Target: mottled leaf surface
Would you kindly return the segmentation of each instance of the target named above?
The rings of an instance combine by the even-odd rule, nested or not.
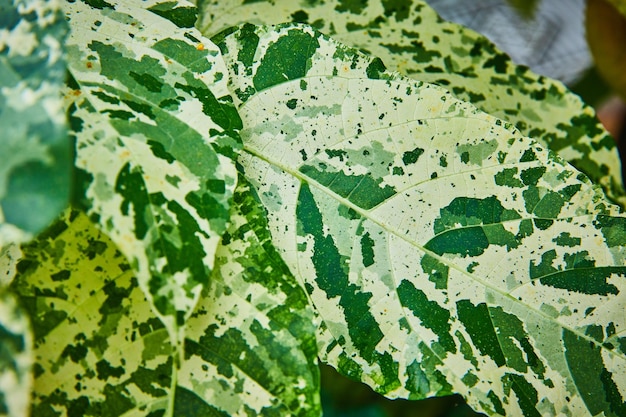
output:
[[[224,37],[220,45],[230,70],[231,85],[245,127],[241,133],[245,148],[238,160],[267,209],[272,239],[284,260],[308,292],[321,321],[319,344],[321,359],[391,397],[419,398],[461,392],[473,407],[491,415],[624,415],[626,388],[625,333],[626,219],[585,176],[513,128],[510,124],[482,112],[433,85],[415,81],[384,71],[379,61],[329,39],[307,27],[283,25],[273,30],[246,25]]]
[[[597,120],[592,108],[586,105],[559,82],[535,74],[526,68],[515,64],[482,35],[456,24],[442,20],[431,7],[421,0],[398,1],[388,0],[355,1],[339,0],[319,2],[278,0],[256,1],[228,0],[199,0],[200,13],[198,25],[205,34],[212,35],[236,23],[275,24],[286,22],[306,23],[341,42],[364,50],[382,59],[385,66],[421,81],[434,83],[445,87],[456,97],[470,102],[480,109],[513,124],[526,136],[531,137],[558,154],[603,187],[608,196],[624,206],[626,202],[621,176],[620,162],[614,141]]]
[[[161,321],[154,314],[127,261],[111,240],[95,227],[83,213],[71,212],[38,240],[24,249],[25,255],[19,266],[20,273],[13,286],[32,319],[35,338],[35,384],[32,407],[34,416],[186,416],[319,415],[319,387],[313,317],[305,294],[274,253],[259,205],[246,189],[244,194],[237,194],[232,226],[228,230],[224,245],[219,246],[215,272],[210,285],[206,287],[189,322],[183,359],[178,371],[175,364],[178,353]]]
[[[64,112],[59,92],[64,82],[66,67],[62,47],[67,31],[67,25],[62,14],[59,1],[22,1],[0,0],[0,115],[2,159],[0,166],[0,247],[12,242],[22,242],[48,225],[67,204],[69,196],[70,170],[70,149]]]
[[[184,3],[126,1],[122,2],[75,2],[65,4],[72,31],[68,44],[70,68],[73,79],[66,94],[72,109],[72,127],[76,137],[76,160],[86,207],[129,260],[136,272],[139,284],[174,338],[182,339],[182,325],[192,312],[212,269],[216,247],[229,219],[229,203],[236,181],[236,172],[232,158],[240,145],[236,130],[242,125],[226,88],[226,70],[215,45],[188,26],[195,10]]]

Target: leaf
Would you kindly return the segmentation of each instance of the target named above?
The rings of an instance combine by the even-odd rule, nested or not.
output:
[[[229,218],[229,204],[236,182],[236,170],[232,159],[241,144],[236,130],[242,126],[226,87],[226,70],[216,47],[187,24],[192,9],[186,3],[127,1],[123,2],[77,2],[65,4],[72,31],[68,44],[70,68],[74,81],[66,95],[75,99],[71,117],[77,143],[77,163],[83,183],[84,205],[126,256],[137,273],[138,282],[174,340],[183,340],[183,324],[192,312],[213,267],[215,251]]]
[[[237,23],[274,24],[289,22],[307,23],[342,43],[362,49],[381,59],[385,66],[418,80],[441,85],[457,97],[470,102],[480,109],[515,125],[523,135],[531,137],[558,154],[603,187],[609,197],[625,206],[626,200],[621,174],[620,162],[614,141],[598,121],[592,108],[586,105],[559,82],[535,74],[526,67],[516,65],[483,36],[456,24],[444,21],[422,0],[400,1],[387,0],[363,2],[338,0],[312,3],[307,1],[216,1],[206,0],[198,2],[201,11],[198,24],[204,34],[212,35]]]
[[[491,415],[624,415],[626,385],[625,332],[626,219],[585,176],[517,131],[511,125],[482,112],[433,85],[417,82],[382,70],[379,62],[305,27],[285,25],[273,29],[245,25],[224,38],[220,46],[230,70],[231,89],[239,99],[244,149],[238,160],[267,209],[272,241],[293,273],[305,287],[322,322],[318,339],[321,359],[354,379],[360,379],[387,396],[415,399],[460,392],[472,407]]]
[[[0,247],[13,242],[19,243],[27,240],[49,224],[68,203],[71,159],[65,116],[59,91],[64,82],[66,68],[62,45],[66,36],[67,26],[57,1],[18,1],[0,0],[0,31],[0,124],[3,130],[0,139],[3,157],[0,166]]]
[[[31,367],[32,363],[32,345],[29,322],[16,301],[15,297],[4,288],[0,288],[0,416],[21,417],[28,417],[31,384],[32,385]]]
[[[227,231],[228,241],[218,248],[214,273],[189,321],[183,360],[178,369],[175,364],[178,354],[163,325],[152,310],[127,261],[111,240],[95,227],[83,213],[71,211],[41,239],[24,248],[25,256],[19,265],[20,272],[13,286],[33,321],[36,365],[32,415],[128,416],[133,415],[168,416],[188,416],[307,415],[319,414],[319,381],[312,314],[304,293],[273,254],[258,204],[246,188],[241,185],[234,198],[233,223]]]

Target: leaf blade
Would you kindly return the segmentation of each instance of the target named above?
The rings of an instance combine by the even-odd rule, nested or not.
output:
[[[603,330],[597,340],[586,335],[595,325],[624,329],[619,306],[623,304],[626,268],[623,238],[612,239],[623,219],[619,209],[606,201],[601,191],[584,176],[507,124],[453,98],[445,90],[385,72],[371,77],[372,60],[305,27],[285,25],[274,29],[246,26],[226,36],[221,46],[231,69],[232,91],[238,96],[244,146],[239,162],[267,208],[274,245],[307,290],[322,323],[319,334],[320,356],[347,375],[364,381],[385,395],[415,398],[464,392],[473,406],[491,414],[557,414],[560,410],[591,415],[596,406],[577,392],[576,363],[563,356],[570,332],[599,348],[608,386],[623,387],[624,351],[603,345],[616,335]],[[271,46],[299,31],[316,39],[319,45],[306,68],[306,73],[257,92],[253,84],[255,69],[263,65]],[[239,48],[247,48],[251,31],[257,37],[254,63],[246,69]],[[619,412],[623,396],[618,393],[604,409],[608,413]],[[598,273],[585,282],[590,269]],[[623,388],[604,388],[614,393]]]

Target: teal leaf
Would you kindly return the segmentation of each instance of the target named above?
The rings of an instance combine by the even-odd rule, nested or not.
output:
[[[173,338],[182,343],[184,323],[191,314],[212,271],[216,247],[228,224],[229,204],[236,182],[236,172],[233,157],[241,145],[238,132],[241,122],[226,88],[226,69],[216,46],[187,24],[193,7],[185,2],[109,2],[105,8],[81,2],[66,3],[65,8],[72,29],[68,43],[70,72],[73,78],[66,95],[70,103],[73,132],[76,137],[76,164],[80,174],[78,183],[82,204],[123,252],[136,272],[138,282]]]
[[[237,160],[266,207],[273,244],[307,292],[321,322],[318,332],[320,358],[351,378],[363,381],[388,397],[419,398],[460,392],[472,407],[490,415],[598,415],[621,416],[626,396],[625,306],[626,282],[626,242],[621,231],[625,217],[588,178],[506,122],[486,114],[435,85],[415,81],[391,72],[380,72],[373,80],[367,75],[373,59],[302,25],[252,28],[248,25],[222,36],[220,46],[230,71],[230,83],[244,126],[241,132],[244,148]],[[283,82],[258,89],[254,83],[255,71],[281,57],[265,54],[273,45],[295,35],[316,39],[317,49],[302,52],[311,57],[304,76],[288,75]],[[252,55],[255,59],[245,67],[240,58]],[[582,356],[591,356],[594,363],[582,364]],[[239,53],[254,43],[256,50]]]
[[[626,196],[621,176],[621,166],[615,143],[596,118],[593,109],[586,105],[560,82],[535,74],[527,68],[515,64],[486,38],[462,26],[442,20],[424,0],[396,1],[371,0],[366,2],[353,2],[358,8],[348,7],[340,0],[319,2],[283,0],[263,0],[252,2],[237,0],[199,0],[200,12],[198,26],[205,35],[212,36],[233,25],[245,22],[273,25],[288,22],[306,23],[344,44],[358,48],[382,59],[384,65],[420,81],[434,83],[446,88],[456,97],[474,104],[477,108],[512,124],[525,136],[531,137],[566,160],[588,176],[595,183],[600,184],[611,199],[625,206]],[[368,77],[375,78],[382,61],[373,61]]]
[[[319,374],[312,312],[305,295],[272,247],[261,207],[245,185],[240,185],[234,196],[232,223],[226,231],[224,241],[217,249],[215,268],[210,283],[205,287],[190,318],[181,353],[147,300],[129,263],[111,240],[82,213],[71,210],[46,234],[24,247],[24,255],[12,287],[32,320],[34,337],[35,379],[32,400],[32,416],[77,415],[102,417],[128,415],[188,416],[203,415],[227,416],[244,415],[319,415]]]
[[[66,68],[63,46],[68,28],[58,2],[42,1],[17,1],[1,0],[0,5],[0,107],[2,162],[0,166],[0,247],[10,243],[25,241],[44,228],[65,208],[68,202],[71,166],[71,155],[64,110],[61,97],[59,93],[64,83]]]

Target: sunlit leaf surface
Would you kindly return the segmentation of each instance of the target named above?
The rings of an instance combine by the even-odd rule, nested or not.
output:
[[[382,64],[305,27],[287,25],[272,29],[246,25],[224,36],[220,45],[230,70],[231,89],[238,99],[244,149],[238,160],[267,208],[273,241],[293,273],[305,286],[322,322],[319,339],[320,357],[351,377],[360,379],[386,395],[414,399],[460,392],[474,408],[491,415],[624,415],[626,386],[625,332],[626,220],[589,179],[503,121],[482,112],[437,87],[385,72]]]

